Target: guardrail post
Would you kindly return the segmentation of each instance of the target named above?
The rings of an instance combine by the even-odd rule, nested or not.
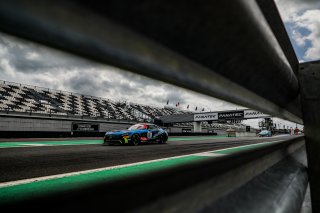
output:
[[[320,136],[319,132],[320,128],[320,67],[320,61],[315,62],[311,62],[305,63],[300,64],[299,71],[300,88],[302,97],[301,99],[303,111],[303,116],[305,128],[306,142],[307,156],[308,160],[309,176],[310,186],[312,205],[313,212],[320,212],[320,146]]]

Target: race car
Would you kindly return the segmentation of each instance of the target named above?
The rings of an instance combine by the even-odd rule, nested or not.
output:
[[[259,135],[257,136],[262,137],[271,137],[272,135],[271,131],[267,130],[263,130],[257,134]]]
[[[164,130],[158,126],[154,124],[144,123],[140,123],[134,125],[130,127],[126,130],[121,130],[117,131],[107,132],[106,133],[104,137],[104,145],[112,145],[119,144],[123,145],[125,144],[132,145],[136,145],[144,143],[155,142],[162,144],[166,143],[168,139],[168,133]]]

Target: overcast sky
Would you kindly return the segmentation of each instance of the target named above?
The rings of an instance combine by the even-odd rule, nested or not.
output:
[[[276,2],[290,38],[298,58],[301,61],[311,61],[320,59],[320,0],[276,0]]]
[[[213,98],[193,93],[193,92],[127,72],[122,71],[116,68],[98,64],[45,47],[26,41],[15,38],[4,34],[0,34],[0,80],[3,80],[67,91],[107,98],[115,100],[122,100],[144,104],[148,104],[163,107],[169,99],[169,104],[172,106],[179,102],[182,109],[186,109],[187,105],[190,105],[189,109],[194,110],[197,105],[198,109],[205,108],[205,111],[228,110],[236,109],[241,107]],[[320,60],[320,0],[275,0],[278,6],[283,20],[299,60],[303,61]]]

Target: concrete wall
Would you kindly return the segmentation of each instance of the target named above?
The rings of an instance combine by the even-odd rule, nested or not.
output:
[[[226,134],[225,130],[216,130],[214,131],[218,134],[216,135],[225,135]]]
[[[116,130],[120,130],[125,129],[131,126],[133,124],[126,124],[110,123],[100,123],[100,132],[104,132]]]
[[[0,131],[49,131],[66,132],[70,132],[71,130],[71,125],[72,121],[59,120],[37,119],[27,118],[5,117],[0,117]]]
[[[72,124],[73,122],[86,123],[96,123],[100,125],[99,131],[104,132],[114,130],[125,129],[133,124],[131,123],[123,123],[111,122],[92,120],[78,120],[56,119],[45,118],[45,119],[40,118],[24,117],[20,117],[0,116],[0,131],[35,131],[42,132],[40,131],[47,132],[71,132]]]
[[[170,127],[166,128],[168,132],[173,133],[179,133],[184,132],[181,130],[186,129],[190,129],[192,133],[194,133],[194,129],[191,125],[191,127]],[[216,132],[217,134],[218,135],[223,135],[225,134],[225,130],[214,129],[210,129],[210,131],[213,130],[215,134]],[[200,133],[209,133],[209,130],[206,128],[202,128]]]
[[[256,133],[252,132],[236,132],[236,137],[255,137],[256,135]]]
[[[168,133],[169,132],[176,133],[180,132],[178,133],[182,132],[182,128],[180,127],[171,127],[167,128]],[[192,133],[193,132],[193,128],[191,128]]]
[[[49,132],[53,133],[56,132],[65,133],[69,136],[72,130],[72,123],[90,123],[99,125],[99,132],[102,133],[108,131],[118,130],[125,129],[129,127],[135,123],[124,122],[110,121],[96,120],[90,119],[62,118],[52,118],[46,117],[30,116],[10,115],[0,114],[0,132],[3,136],[7,132],[14,132],[12,133],[24,132],[28,133],[35,132],[42,133]],[[166,130],[171,133],[183,133],[182,129],[190,129],[193,133],[193,127],[170,127]],[[222,130],[214,130],[215,133],[218,133],[218,135],[224,135],[226,131]],[[202,128],[201,133],[208,133],[209,130],[206,128]]]

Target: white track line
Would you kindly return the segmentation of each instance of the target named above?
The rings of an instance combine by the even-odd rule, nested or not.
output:
[[[211,157],[219,157],[227,155],[225,154],[221,154],[209,152],[204,153],[197,154],[194,156],[198,156]]]
[[[18,185],[25,184],[42,181],[67,177],[98,172],[108,170],[117,169],[126,167],[133,166],[150,163],[180,158],[191,156],[206,156],[208,155],[212,157],[213,152],[221,151],[226,150],[242,147],[252,146],[264,144],[274,143],[282,141],[283,140],[280,140],[276,141],[264,142],[255,144],[239,146],[236,146],[228,148],[203,152],[195,153],[186,155],[182,155],[173,157],[164,158],[153,160],[145,161],[134,163],[120,165],[116,166],[112,166],[103,168],[87,170],[84,171],[67,173],[57,175],[53,175],[22,180],[6,182],[0,183],[0,188],[8,187]]]
[[[18,145],[25,146],[46,146],[46,144],[20,144]]]

